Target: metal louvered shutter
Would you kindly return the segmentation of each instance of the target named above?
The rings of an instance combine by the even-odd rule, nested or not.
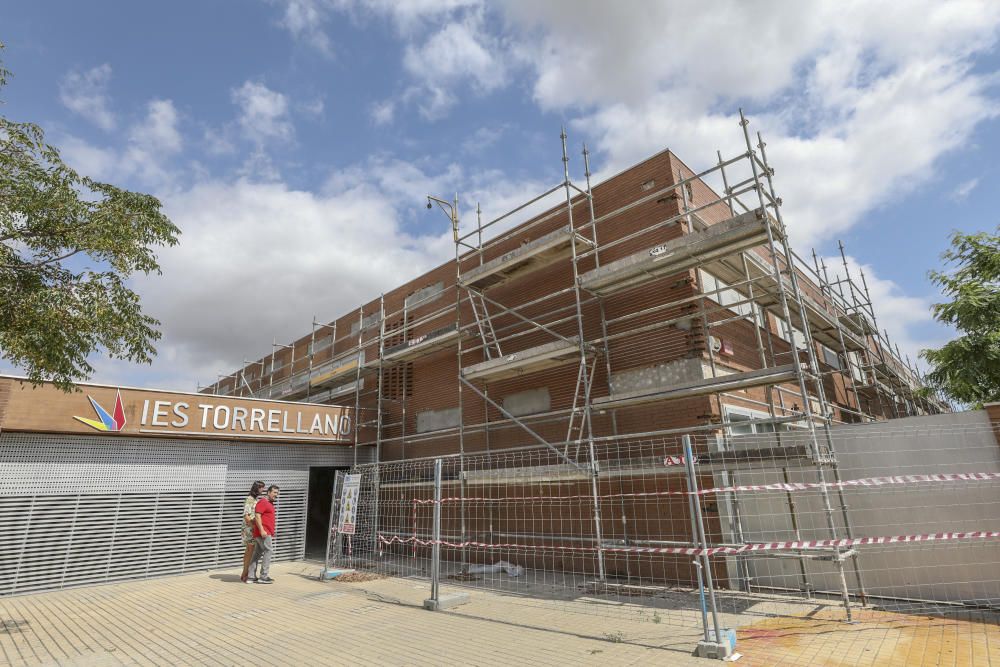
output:
[[[0,434],[0,521],[6,537],[0,545],[0,596],[240,565],[242,557],[241,528],[243,503],[250,484],[257,478],[282,487],[277,509],[276,558],[285,560],[304,557],[309,466],[349,466],[354,458],[350,447],[297,444],[7,433]],[[371,456],[367,447],[358,454]]]

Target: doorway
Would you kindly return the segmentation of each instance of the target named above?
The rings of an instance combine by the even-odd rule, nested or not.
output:
[[[325,553],[327,542],[327,533],[329,526],[331,505],[335,476],[337,471],[348,471],[347,467],[318,467],[310,466],[309,473],[308,498],[305,549],[305,558],[315,560],[325,560]]]

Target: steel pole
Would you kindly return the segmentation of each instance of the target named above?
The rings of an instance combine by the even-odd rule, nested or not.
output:
[[[434,465],[434,498],[432,552],[431,575],[431,599],[438,603],[439,597],[440,571],[441,514],[442,482],[442,470],[443,462],[441,458],[436,458]]]
[[[682,439],[684,450],[684,460],[687,473],[688,488],[692,498],[695,515],[698,541],[701,548],[701,557],[704,569],[704,579],[709,595],[709,601],[711,608],[713,626],[715,634],[715,642],[722,643],[722,638],[714,589],[714,583],[707,551],[708,547],[698,493],[698,486],[695,472],[691,439],[690,435],[683,435]]]

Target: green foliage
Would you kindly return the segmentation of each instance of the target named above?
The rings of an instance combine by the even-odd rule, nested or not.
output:
[[[949,271],[932,271],[928,275],[950,301],[933,305],[935,318],[956,328],[961,335],[938,349],[923,350],[920,355],[933,367],[928,376],[929,383],[957,401],[976,407],[988,402],[1000,401],[1000,227],[993,233],[963,234],[956,232],[951,237],[952,247],[941,256],[953,268]]]
[[[87,357],[102,349],[112,357],[148,364],[155,353],[152,343],[159,338],[158,321],[142,313],[138,297],[125,283],[132,273],[160,273],[153,247],[176,244],[179,231],[161,211],[161,204],[154,196],[132,192],[79,175],[61,160],[58,150],[45,142],[42,129],[35,124],[14,122],[0,115],[0,356],[21,367],[32,381],[51,380],[66,390],[93,373]],[[10,73],[0,65],[0,88],[5,84]]]

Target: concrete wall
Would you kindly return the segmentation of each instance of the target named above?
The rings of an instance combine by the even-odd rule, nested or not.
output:
[[[897,475],[966,472],[1000,472],[1000,448],[985,410],[894,420],[890,422],[835,427],[833,438],[843,480]],[[1000,602],[1000,540],[861,546],[859,563],[869,595],[955,601]],[[843,494],[856,536],[880,536],[1000,530],[1000,484],[995,481],[949,482],[847,489]],[[784,492],[741,493],[740,502],[745,539],[754,542],[795,539]],[[800,588],[802,579],[798,561],[756,557],[746,559],[756,584],[784,588]],[[820,492],[795,492],[801,539],[830,538]],[[834,563],[810,561],[806,565],[806,576],[810,584],[820,590],[840,589]],[[757,484],[783,481],[780,473],[762,471],[739,472],[734,478],[738,484]],[[734,449],[775,441],[773,437],[748,436],[735,439]],[[837,492],[830,493],[839,537],[845,536]],[[816,472],[803,469],[788,472],[791,481],[816,482]],[[738,586],[737,558],[729,558],[731,587]],[[849,560],[847,584],[854,593],[859,587]],[[731,504],[724,503],[724,514],[733,512]]]

